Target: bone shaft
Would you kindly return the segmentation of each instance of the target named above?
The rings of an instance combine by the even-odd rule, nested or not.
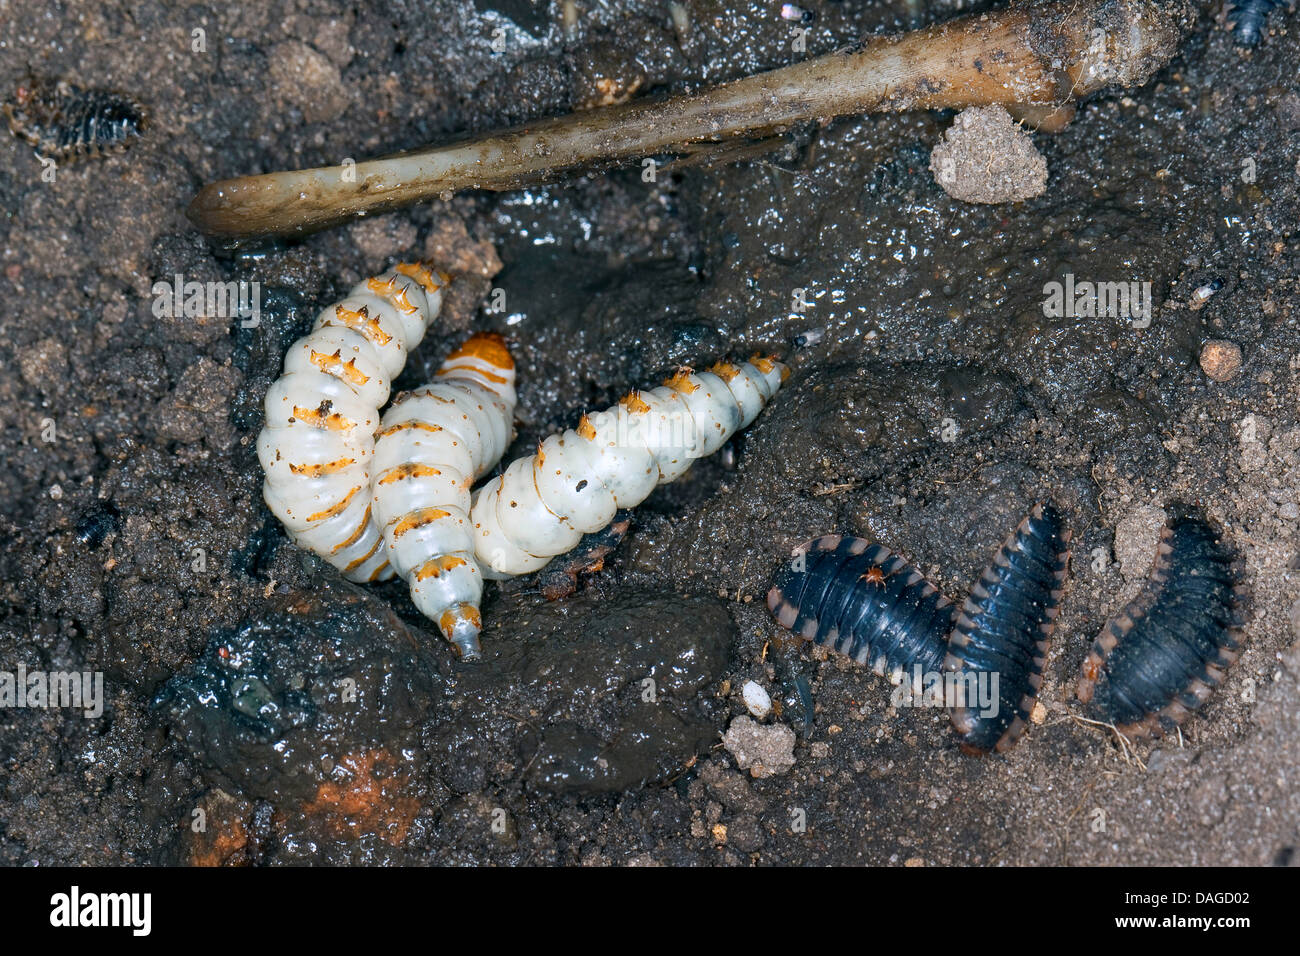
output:
[[[878,38],[852,51],[829,54],[668,101],[639,101],[554,118],[444,146],[363,162],[350,169],[335,167],[275,173],[223,181],[205,187],[190,206],[189,217],[205,232],[227,236],[286,235],[319,229],[354,216],[386,210],[466,189],[507,190],[546,180],[575,167],[639,160],[691,144],[783,128],[802,121],[871,112],[1002,104],[1039,112],[1115,82],[1122,71],[1108,61],[1122,57],[1168,58],[1176,48],[1177,30],[1152,0],[1096,0],[1078,5],[1048,4],[967,17],[894,37]],[[1097,24],[1107,30],[1098,46]],[[1114,36],[1120,26],[1127,26],[1127,37]]]

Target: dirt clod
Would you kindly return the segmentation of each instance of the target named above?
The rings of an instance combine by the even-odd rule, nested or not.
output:
[[[1199,358],[1199,363],[1201,368],[1209,378],[1217,382],[1226,382],[1232,380],[1240,371],[1243,359],[1241,348],[1233,342],[1222,340],[1210,340],[1203,345]]]
[[[942,140],[931,153],[930,168],[938,184],[952,197],[967,202],[992,204],[1019,201],[1040,195],[1046,190],[1047,162],[1035,146],[1029,133],[1017,124],[1003,106],[971,107],[958,114]]]
[[[758,778],[772,776],[787,772],[795,763],[793,749],[796,738],[793,730],[783,724],[761,725],[749,717],[737,717],[732,722],[723,738],[724,747],[731,753],[742,770],[749,770],[752,776]]]
[[[269,79],[276,94],[293,107],[300,111],[304,122],[312,123],[333,120],[342,114],[350,104],[350,98],[336,65],[326,56],[304,42],[289,40],[278,44],[269,52]]]

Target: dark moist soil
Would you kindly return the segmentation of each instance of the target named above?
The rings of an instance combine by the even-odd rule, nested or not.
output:
[[[797,130],[787,148],[758,161],[641,176],[640,165],[519,193],[457,197],[280,245],[218,250],[190,230],[182,211],[200,184],[243,173],[337,163],[629,95],[681,90],[789,62],[792,25],[773,3],[682,0],[680,29],[659,0],[581,4],[567,34],[564,3],[466,2],[101,5],[20,3],[0,24],[0,87],[8,97],[27,70],[122,91],[150,108],[152,128],[125,153],[60,168],[51,184],[28,144],[0,136],[0,432],[3,556],[0,669],[102,670],[108,707],[98,720],[60,709],[0,712],[0,863],[957,863],[1283,863],[1300,859],[1300,605],[1297,600],[1300,133],[1296,14],[1277,9],[1261,47],[1243,54],[1209,10],[1177,59],[1147,87],[1090,101],[1063,135],[1034,137],[1050,168],[1046,194],[1020,205],[972,206],[946,196],[927,168],[950,113],[871,117]],[[427,254],[462,275],[455,298],[398,383],[418,385],[467,326],[505,331],[521,366],[517,453],[673,367],[771,347],[791,356],[792,378],[749,432],[638,510],[629,537],[573,597],[549,604],[527,580],[486,596],[483,665],[461,666],[397,585],[360,589],[288,542],[262,503],[254,446],[264,394],[290,341],[351,284],[396,260]],[[772,570],[796,541],[831,530],[869,536],[908,556],[953,598],[964,594],[995,547],[1034,502],[1050,495],[1066,512],[1078,542],[1036,723],[1009,755],[977,760],[957,751],[941,710],[893,710],[885,680],[793,640],[770,620],[763,602]],[[1174,739],[1125,751],[1105,729],[1079,722],[1072,681],[1093,635],[1144,578],[1165,505],[1200,502],[1244,558],[1251,592],[1247,649],[1220,692]],[[759,780],[739,771],[720,742],[749,679],[766,686],[797,738],[794,769]],[[954,14],[958,4],[804,2],[810,55]],[[151,286],[179,272],[188,280],[261,282],[262,326],[243,330],[230,317],[155,318]],[[1150,281],[1156,308],[1146,329],[1118,318],[1045,318],[1044,284],[1070,273],[1080,281]],[[1210,338],[1240,345],[1245,364],[1227,383],[1210,381],[1196,359]],[[1224,284],[1200,311],[1185,303],[1215,277]],[[493,286],[506,292],[503,312],[481,308]]]

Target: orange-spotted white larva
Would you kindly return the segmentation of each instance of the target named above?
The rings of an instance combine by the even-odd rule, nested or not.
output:
[[[658,484],[671,481],[685,472],[695,460],[719,449],[731,435],[749,425],[779,388],[789,369],[773,358],[756,355],[742,364],[719,363],[703,373],[682,369],[660,386],[645,392],[632,391],[611,409],[583,416],[577,428],[545,438],[534,455],[518,459],[475,493],[471,514],[475,552],[485,577],[501,578],[533,572],[577,545],[583,535],[605,528],[617,510],[631,508],[642,502]]]
[[[265,474],[264,499],[297,544],[321,556],[354,581],[379,581],[393,576],[393,570],[377,524],[371,514],[370,461],[374,451],[374,434],[380,423],[379,409],[388,401],[391,383],[404,367],[409,352],[422,340],[429,322],[439,313],[446,277],[421,264],[405,263],[355,286],[344,300],[321,311],[310,334],[290,346],[281,377],[272,384],[265,400],[265,425],[258,439],[258,454]]]
[[[513,412],[516,401],[514,363],[500,335],[478,332],[445,360],[431,385],[399,395],[384,415],[375,446],[371,484],[374,517],[382,533],[393,569],[408,581],[412,601],[424,615],[434,621],[464,660],[479,658],[480,602],[483,586],[470,527],[471,485],[498,462],[513,437]]]

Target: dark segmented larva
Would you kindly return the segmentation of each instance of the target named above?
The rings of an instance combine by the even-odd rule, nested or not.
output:
[[[1267,19],[1272,9],[1282,4],[1282,0],[1232,0],[1228,3],[1227,20],[1228,26],[1236,43],[1242,46],[1254,46],[1259,43],[1267,27]]]
[[[1013,746],[1026,727],[1042,681],[1042,672],[1063,590],[1069,556],[1068,545],[1071,535],[1058,511],[1049,503],[1037,505],[1006,540],[965,601],[949,639],[944,670],[961,675],[960,687],[968,688],[983,675],[997,678],[997,707],[957,706],[948,711],[964,751],[971,753],[1003,752]]]
[[[147,129],[148,121],[144,108],[132,98],[109,90],[81,88],[68,82],[29,77],[16,91],[12,102],[5,103],[3,109],[11,132],[35,146],[43,156],[63,161],[98,155],[105,152],[124,149]]]
[[[800,545],[778,573],[766,602],[779,623],[799,636],[844,654],[897,684],[919,664],[922,673],[937,673],[944,659],[947,636],[953,624],[955,606],[900,557],[884,547],[861,538],[826,535]]]
[[[1152,570],[1140,594],[1102,628],[1083,664],[1078,689],[1079,700],[1091,705],[1091,712],[1129,737],[1159,737],[1173,730],[1206,701],[1241,652],[1244,593],[1236,578],[1235,556],[1206,521],[1192,511],[1180,510],[1162,532]]]

